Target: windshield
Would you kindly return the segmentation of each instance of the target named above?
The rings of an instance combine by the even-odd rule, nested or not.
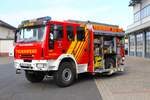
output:
[[[17,41],[15,42],[29,42],[42,41],[45,33],[45,26],[42,26],[38,27],[32,27],[20,29],[17,33]]]

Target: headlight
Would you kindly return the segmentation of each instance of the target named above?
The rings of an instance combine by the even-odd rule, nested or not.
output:
[[[43,68],[47,66],[46,64],[40,63],[36,65],[38,69],[39,68]]]

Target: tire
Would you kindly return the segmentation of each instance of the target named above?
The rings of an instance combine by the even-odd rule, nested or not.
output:
[[[106,58],[105,61],[105,69],[110,69],[108,68],[114,67],[114,60],[111,58]]]
[[[36,83],[40,82],[44,79],[45,75],[43,72],[33,72],[25,71],[25,73],[26,79],[32,83]]]
[[[58,71],[56,72],[55,72],[54,76],[55,82],[58,86],[62,87],[66,87],[72,85],[75,79],[76,73],[76,71],[74,67],[74,64],[70,62],[62,62],[59,67]]]

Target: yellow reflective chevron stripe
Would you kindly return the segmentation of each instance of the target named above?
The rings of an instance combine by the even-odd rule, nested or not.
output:
[[[86,32],[85,37],[85,41],[82,42],[82,47],[81,45],[80,51],[77,56],[76,58],[78,62],[81,57],[83,53],[84,49],[85,48],[88,41],[87,42],[88,36],[88,32]]]
[[[87,42],[88,36],[88,31],[85,32],[85,41],[77,41],[77,39],[74,40],[76,41],[72,41],[72,43],[70,45],[69,49],[67,51],[68,55],[69,54],[74,54],[74,56],[78,63],[80,57],[82,56],[83,51],[86,46],[88,41]],[[84,29],[86,30],[86,28]],[[76,35],[77,35],[77,34],[76,33]],[[75,37],[76,37],[76,36],[75,35]],[[74,52],[75,53],[73,53],[73,52]]]

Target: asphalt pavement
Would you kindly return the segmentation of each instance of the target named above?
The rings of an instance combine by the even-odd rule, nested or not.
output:
[[[97,78],[96,80],[97,88],[98,86],[100,92],[103,99],[104,100],[150,100],[150,59],[141,58],[137,57],[131,57],[127,56],[125,65],[126,69],[124,72],[115,74],[111,76],[107,77],[105,77]]]
[[[32,83],[28,82],[24,76],[24,73],[17,75],[15,73],[15,69],[10,61],[8,61],[11,64],[7,64],[7,61],[4,63],[0,64],[0,100],[102,100],[99,92],[93,77],[92,75],[88,75],[82,74],[76,82],[72,86],[64,88],[59,88],[61,87],[56,86],[52,78],[48,78],[44,79],[44,81],[40,83]]]
[[[43,82],[34,84],[27,81],[24,75],[24,73],[17,75],[15,73],[15,68],[14,68],[12,63],[13,59],[11,58],[0,58],[0,100],[150,100],[150,78],[149,80],[150,74],[150,59],[141,58],[135,57],[131,57],[127,56],[126,59],[126,65],[125,63],[126,70],[123,72],[114,74],[114,75],[109,76],[105,76],[97,75],[93,76],[88,74],[83,74],[79,75],[79,79],[72,85],[70,87],[62,88],[56,86],[52,78],[45,78]]]

